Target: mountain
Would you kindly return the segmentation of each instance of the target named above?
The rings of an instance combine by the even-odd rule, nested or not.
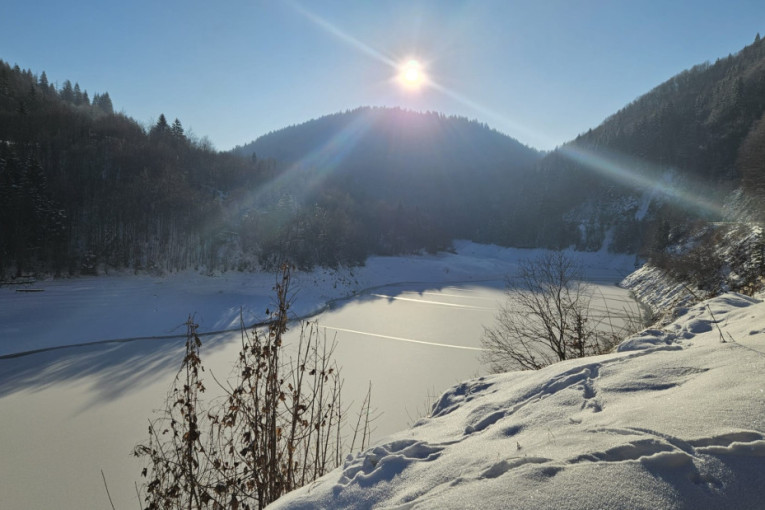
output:
[[[478,122],[431,112],[421,113],[394,108],[361,108],[327,116],[267,134],[244,146],[233,150],[242,156],[274,159],[294,173],[318,171],[329,184],[364,200],[384,201],[395,207],[416,208],[462,224],[452,235],[474,237],[480,228],[475,221],[466,223],[449,212],[456,210],[462,215],[469,213],[484,214],[481,210],[489,204],[503,201],[514,185],[525,179],[531,166],[542,157],[541,153]]]
[[[745,172],[737,162],[744,141],[765,113],[765,42],[758,36],[754,42],[737,53],[712,63],[706,62],[678,74],[637,99],[608,118],[598,127],[577,138],[572,144],[588,147],[601,148],[649,160],[653,164],[677,169],[679,173],[714,182],[738,181]]]
[[[319,206],[310,217],[323,214],[340,215],[343,222],[358,233],[346,241],[366,248],[365,253],[390,254],[412,252],[423,249],[433,251],[448,247],[452,239],[463,238],[486,242],[508,242],[506,223],[515,204],[524,194],[524,182],[531,176],[529,171],[542,154],[482,124],[462,118],[390,108],[361,108],[351,111],[330,115],[268,134],[233,151],[247,158],[278,160],[280,188],[288,191],[297,207]],[[299,230],[306,232],[316,227],[307,226]]]
[[[352,174],[407,173],[414,175],[424,172],[447,176],[476,172],[478,176],[487,171],[495,171],[502,166],[508,173],[526,167],[542,156],[539,152],[478,122],[433,112],[422,113],[395,108],[365,108],[329,115],[267,134],[248,144],[234,149],[235,153],[248,157],[254,154],[259,158],[272,158],[288,165],[329,165],[332,172],[348,175]]]
[[[703,63],[680,73],[643,95],[608,118],[601,124],[547,155],[538,166],[540,179],[548,183],[546,195],[561,198],[540,212],[553,219],[547,228],[575,234],[566,240],[584,249],[596,249],[606,243],[616,250],[647,253],[666,244],[673,235],[698,219],[714,220],[729,219],[733,190],[740,189],[758,215],[764,209],[752,199],[765,197],[765,121],[765,43],[758,35],[754,42],[737,53],[711,63]]]

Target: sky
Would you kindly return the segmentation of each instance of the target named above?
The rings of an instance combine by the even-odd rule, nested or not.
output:
[[[292,0],[164,1],[4,0],[0,14],[0,59],[38,74],[45,70],[48,80],[61,86],[67,78],[92,94],[109,92],[116,110],[150,126],[163,112],[169,120],[177,118],[195,137],[207,137],[219,151],[250,142],[265,133],[321,116],[362,106],[396,106],[419,111],[434,111],[478,120],[536,149],[551,150],[595,126],[622,107],[684,69],[737,52],[765,30],[765,3],[761,0],[700,1],[542,0],[386,1]],[[419,63],[420,86],[408,86],[399,77],[411,59]]]

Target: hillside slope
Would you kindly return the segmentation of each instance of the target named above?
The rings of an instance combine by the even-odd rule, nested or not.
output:
[[[234,149],[234,153],[247,157],[272,158],[289,165],[300,163],[304,165],[330,163],[338,173],[414,172],[430,170],[438,166],[440,172],[449,173],[462,172],[466,170],[485,171],[503,165],[507,171],[526,167],[541,157],[541,153],[483,124],[463,118],[431,112],[424,113],[396,108],[363,107],[352,110],[325,116],[269,133],[248,144]]]
[[[494,509],[521,508],[554,509],[608,508],[651,509],[717,508],[744,509],[760,508],[765,494],[765,394],[761,375],[765,369],[765,302],[737,294],[726,294],[695,306],[662,330],[649,329],[621,343],[617,352],[602,356],[561,362],[535,372],[514,372],[471,380],[451,388],[436,401],[429,416],[416,423],[411,429],[394,435],[354,457],[319,481],[283,497],[269,508],[280,509],[334,508],[471,508]]]
[[[731,199],[731,192],[740,187],[748,194],[762,197],[765,189],[765,124],[761,120],[765,112],[765,41],[758,36],[754,42],[737,53],[711,63],[703,63],[681,72],[638,98],[590,130],[546,156],[538,165],[539,176],[545,187],[544,196],[561,198],[550,202],[539,201],[535,215],[547,218],[536,234],[537,239],[561,238],[584,249],[597,249],[613,233],[613,249],[626,252],[647,251],[667,241],[665,231],[701,219],[716,221],[726,218],[725,206]],[[749,204],[761,214],[763,201],[759,200]]]
[[[372,247],[371,252],[379,254],[405,253],[425,249],[432,251],[445,248],[452,239],[469,239],[477,242],[515,245],[515,231],[523,227],[517,216],[527,205],[531,189],[537,186],[532,167],[543,154],[478,122],[431,112],[422,113],[393,108],[360,108],[327,116],[270,133],[233,151],[242,156],[277,160],[281,169],[280,184],[303,209],[318,204],[332,215],[339,211],[352,211],[339,234],[343,235],[353,228],[363,229],[369,237],[354,242]]]

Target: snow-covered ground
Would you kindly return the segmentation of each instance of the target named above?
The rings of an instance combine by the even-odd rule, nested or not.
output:
[[[184,321],[192,313],[202,332],[238,329],[241,311],[247,325],[263,319],[265,309],[273,304],[273,286],[276,280],[273,274],[228,272],[211,276],[188,271],[164,276],[121,274],[41,281],[25,285],[0,286],[0,356],[67,345],[111,340],[182,335],[185,331]],[[321,310],[329,302],[389,284],[410,282],[439,284],[461,282],[501,281],[516,266],[518,259],[533,257],[542,251],[510,249],[459,241],[455,243],[456,252],[410,257],[371,257],[364,267],[338,270],[319,269],[309,273],[295,272],[292,289],[296,292],[293,313],[298,316],[311,315]],[[598,253],[572,254],[581,258],[591,280],[612,282],[632,271],[633,257]]]
[[[270,509],[354,508],[421,509],[468,508],[495,509],[756,509],[765,506],[765,302],[736,294],[726,294],[682,311],[683,315],[662,330],[647,330],[622,343],[617,353],[561,362],[535,372],[516,372],[473,379],[451,388],[436,401],[428,418],[347,460],[344,465],[318,481],[281,498]]]
[[[122,275],[39,282],[25,287],[13,286],[0,288],[0,508],[106,508],[108,504],[100,472],[102,468],[118,508],[134,508],[138,503],[133,484],[141,465],[129,456],[134,445],[145,439],[147,420],[161,406],[183,353],[183,322],[193,312],[204,333],[237,328],[241,306],[247,322],[259,320],[272,301],[273,275],[228,273],[212,277],[184,272],[163,277]],[[393,401],[385,392],[386,380],[397,394],[413,400],[405,409],[384,409],[386,416],[422,414],[426,393],[440,393],[445,387],[476,374],[478,335],[463,328],[465,321],[487,320],[491,318],[491,296],[501,296],[501,279],[515,268],[517,261],[537,253],[462,242],[455,244],[456,252],[429,256],[371,258],[363,268],[295,274],[295,314],[303,315],[326,310],[319,322],[338,333],[338,354],[346,357],[343,369],[347,385],[366,387],[367,379],[377,377],[373,396],[379,408]],[[625,299],[626,292],[611,285],[632,270],[633,258],[597,253],[580,255],[590,278],[603,284],[605,299]],[[237,353],[238,332],[205,335],[203,353],[207,373],[226,376]],[[403,305],[415,307],[418,318],[440,309],[449,314],[454,323],[444,321],[442,334],[413,330],[406,315],[396,315]],[[347,319],[358,306],[374,306],[393,317],[388,325],[380,316],[354,324]],[[404,427],[400,422],[381,421],[378,438]]]

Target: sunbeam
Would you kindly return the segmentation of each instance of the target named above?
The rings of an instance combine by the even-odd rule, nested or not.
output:
[[[296,1],[289,1],[288,4],[297,12],[309,20],[328,33],[336,37],[350,46],[375,59],[392,67],[396,68],[398,64],[394,60],[338,28],[324,19],[306,9]]]
[[[278,197],[283,189],[288,189],[294,194],[304,195],[315,189],[331,175],[369,129],[372,125],[362,116],[358,116],[323,144],[305,155],[269,181],[252,190],[247,197],[237,204],[232,206],[238,209],[263,209],[268,202]],[[292,184],[297,181],[299,176],[303,178],[298,188]],[[228,215],[237,215],[235,211],[228,211]]]
[[[536,140],[541,140],[546,138],[539,133],[531,130],[488,108],[481,105],[457,92],[446,87],[431,79],[426,83],[432,88],[456,101],[461,104],[470,108],[485,117],[493,120],[504,129],[508,130],[514,136],[519,136]]]
[[[638,158],[601,149],[596,150],[583,147],[575,143],[570,143],[557,150],[564,157],[581,165],[587,169],[625,185],[642,190],[662,195],[688,210],[698,210],[711,217],[721,217],[723,213],[722,204],[710,198],[711,190],[699,183],[687,182],[683,187],[672,180],[673,169],[661,166]],[[689,177],[684,177],[684,181],[690,181]]]

